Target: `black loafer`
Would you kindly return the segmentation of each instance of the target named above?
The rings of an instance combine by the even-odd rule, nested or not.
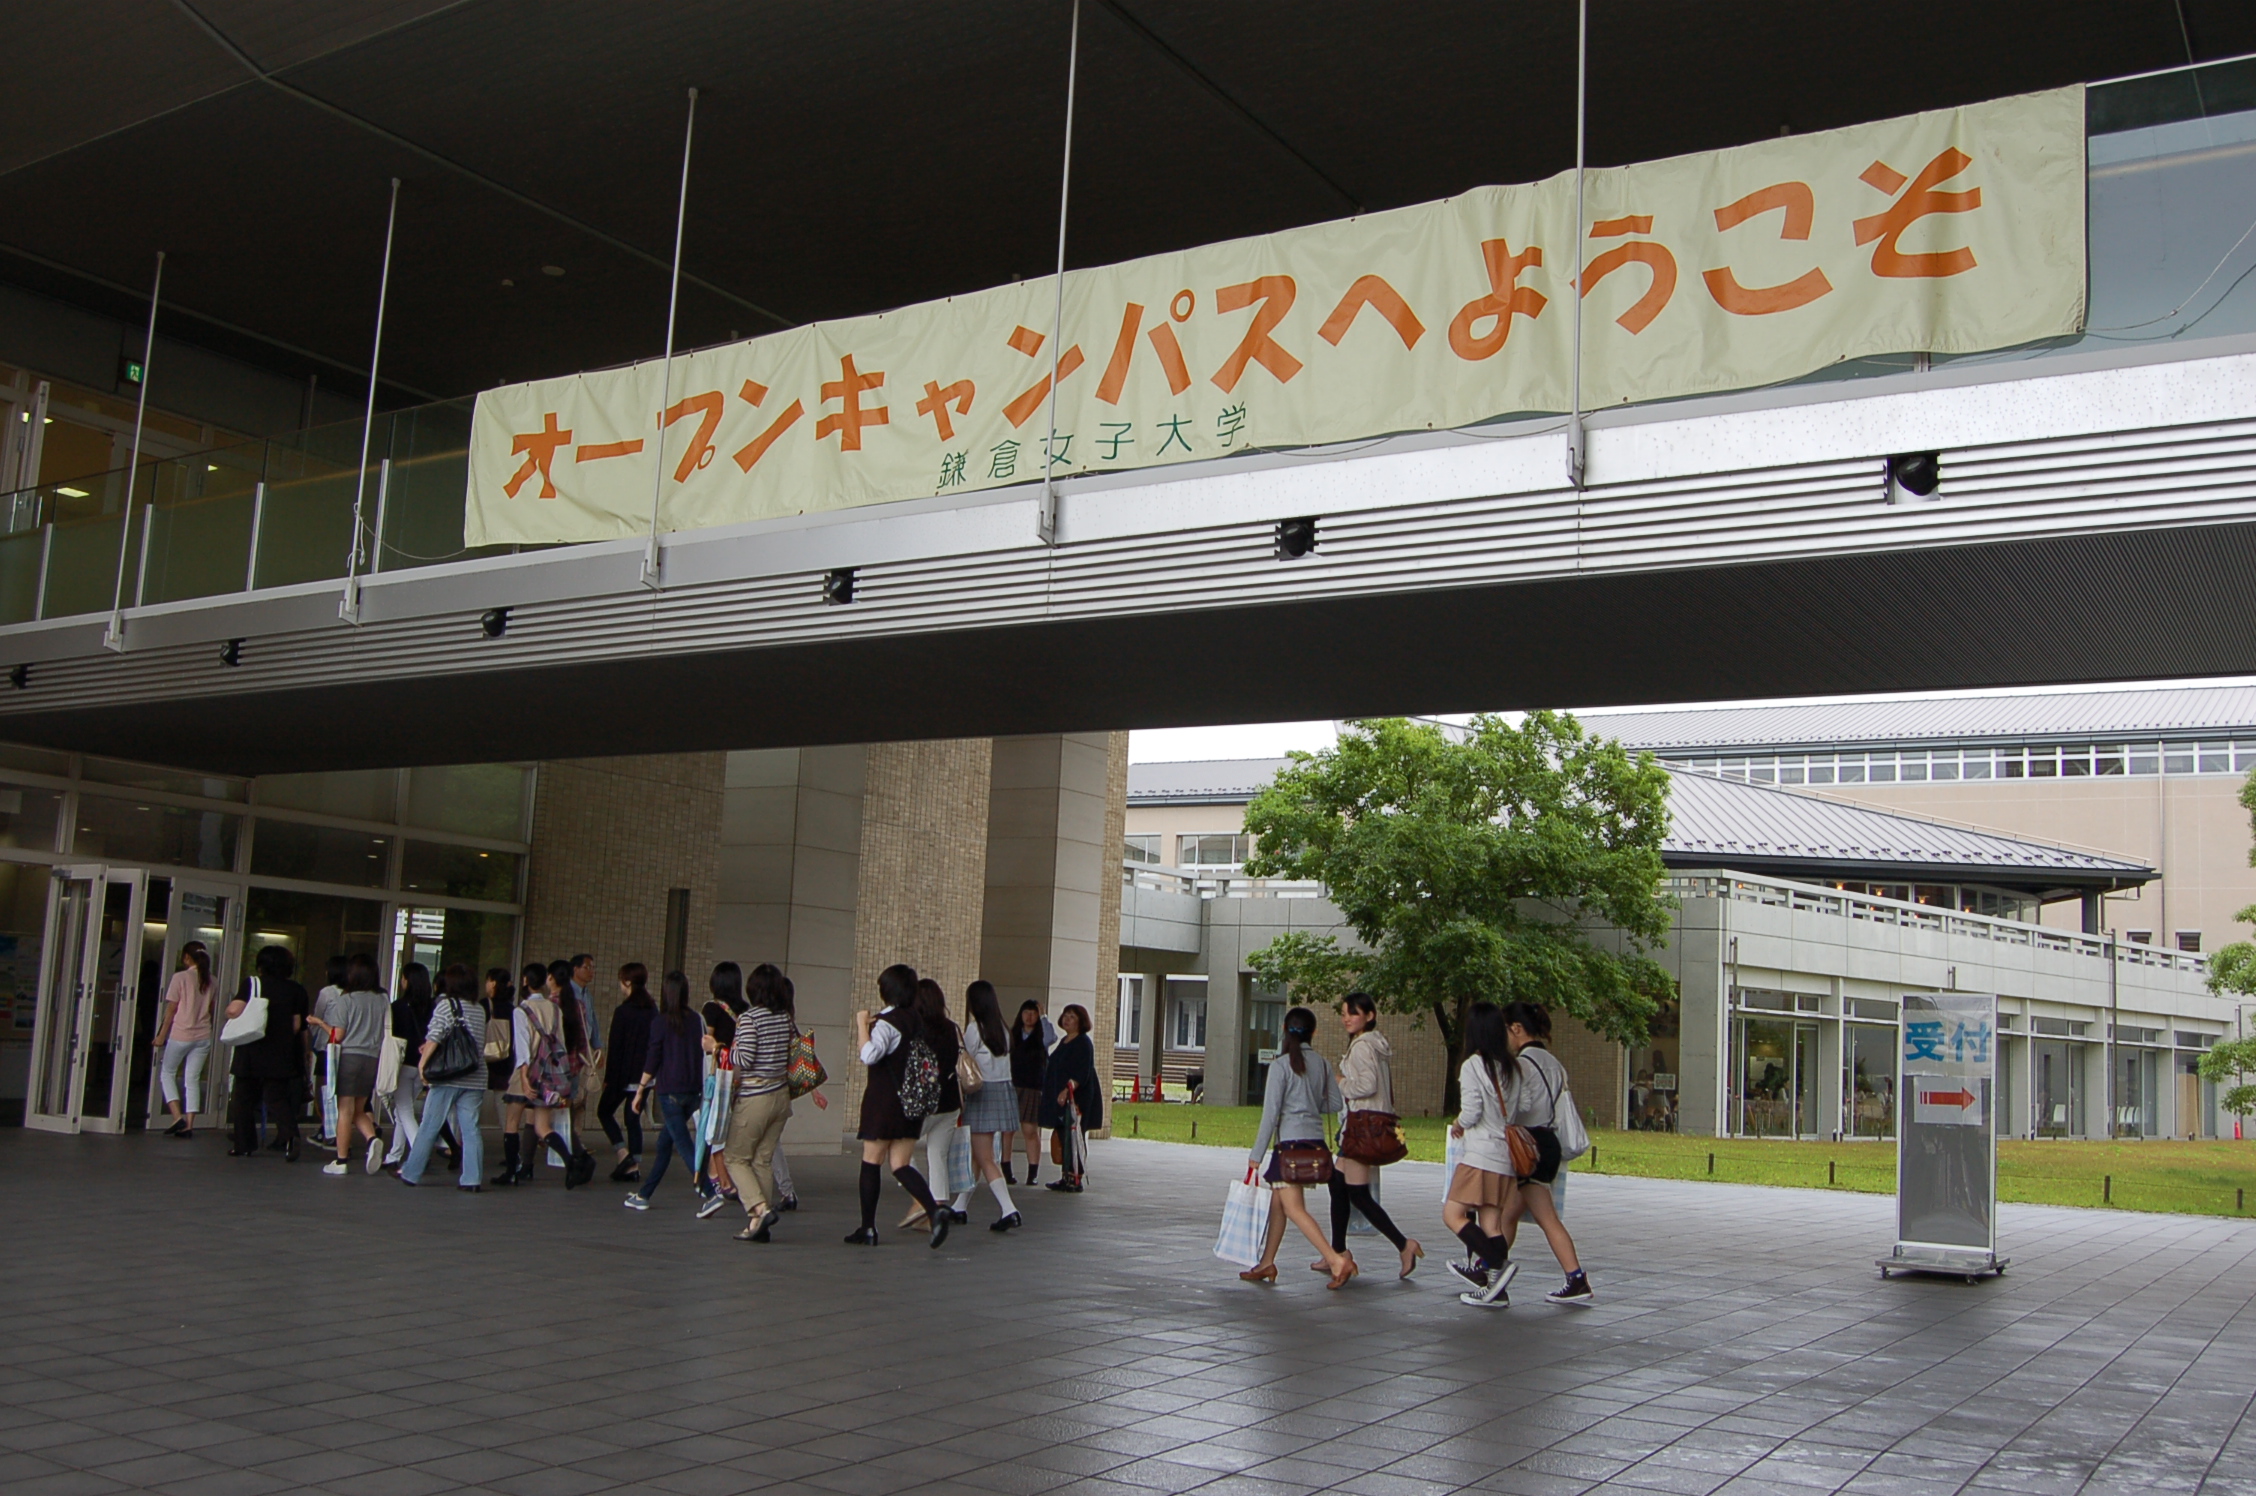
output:
[[[989,1229],[994,1232],[1006,1232],[1023,1225],[1022,1217],[1019,1212],[1014,1211],[1008,1215],[1003,1217],[992,1223]]]
[[[863,1227],[844,1237],[845,1244],[875,1246],[879,1244],[879,1236],[875,1228]]]

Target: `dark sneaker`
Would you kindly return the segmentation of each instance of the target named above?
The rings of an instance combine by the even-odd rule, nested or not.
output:
[[[1488,1286],[1489,1276],[1485,1267],[1475,1262],[1463,1262],[1452,1260],[1447,1265],[1448,1269],[1459,1279],[1477,1290],[1484,1289]]]
[[[1499,1288],[1491,1298],[1485,1290],[1479,1293],[1462,1293],[1458,1296],[1460,1302],[1468,1306],[1492,1309],[1502,1309],[1510,1307],[1508,1296]]]
[[[1570,1278],[1564,1286],[1549,1293],[1547,1297],[1550,1302],[1588,1305],[1594,1302],[1594,1292],[1585,1275],[1578,1274]]]
[[[1509,1283],[1517,1274],[1518,1264],[1508,1261],[1489,1274],[1489,1283],[1476,1295],[1485,1303],[1496,1301],[1508,1301],[1505,1291]]]
[[[706,1219],[716,1214],[730,1202],[724,1194],[716,1193],[707,1197],[698,1204],[695,1211],[697,1219]]]

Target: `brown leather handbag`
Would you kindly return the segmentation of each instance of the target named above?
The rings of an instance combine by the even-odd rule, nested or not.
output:
[[[1333,1162],[1330,1150],[1321,1143],[1280,1144],[1276,1150],[1279,1174],[1278,1182],[1300,1185],[1325,1184],[1333,1177]]]
[[[1370,1166],[1383,1166],[1407,1157],[1408,1146],[1400,1130],[1396,1114],[1372,1110],[1355,1110],[1348,1113],[1338,1149],[1342,1157]]]
[[[1524,1125],[1513,1124],[1506,1127],[1507,1141],[1514,1178],[1524,1181],[1531,1179],[1539,1167],[1540,1153],[1537,1141],[1532,1131]]]

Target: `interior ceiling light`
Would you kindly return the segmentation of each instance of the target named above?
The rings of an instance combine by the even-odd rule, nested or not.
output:
[[[856,585],[856,570],[852,568],[837,568],[825,574],[822,585],[822,599],[828,605],[844,605],[854,602]]]
[[[80,499],[88,497],[88,491],[77,488],[64,486],[57,489],[58,493],[65,497]]]
[[[541,266],[542,273],[551,277],[562,277],[566,273],[564,267],[551,264]]]
[[[1313,516],[1279,521],[1276,527],[1275,554],[1278,560],[1298,559],[1317,549],[1317,521]]]

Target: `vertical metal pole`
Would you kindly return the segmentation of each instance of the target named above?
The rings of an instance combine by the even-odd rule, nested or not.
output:
[[[245,592],[255,590],[259,548],[260,531],[262,526],[264,501],[266,494],[266,483],[262,478],[254,487],[253,506],[246,572]]]
[[[51,519],[44,525],[38,584],[35,596],[34,621],[44,619],[44,604],[47,591],[54,530],[54,523]]]
[[[2115,1073],[2119,1012],[2119,966],[2115,936],[2112,930],[2108,934],[2106,949],[2109,962],[2109,1008],[2106,1041],[2103,1052],[2106,1069],[2103,1097],[2106,1108],[2106,1136],[2111,1139],[2118,1135],[2117,1103]]]
[[[105,648],[115,651],[124,650],[122,593],[125,564],[132,537],[131,521],[139,454],[143,431],[155,322],[161,294],[161,282],[165,253],[158,250],[153,280],[134,430],[128,469],[128,480],[121,522],[121,538],[110,619],[102,642]]]
[[[1055,303],[1051,343],[1053,358],[1048,400],[1048,429],[1041,501],[1037,519],[1038,540],[1045,546],[1056,545],[1057,515],[1054,480],[1059,372],[1062,350],[1062,318],[1073,127],[1076,99],[1080,0],[1073,0],[1069,48],[1069,57],[1055,280]]]
[[[388,503],[388,491],[392,468],[392,459],[388,455],[381,461],[375,525],[371,540],[370,575],[380,574],[382,569],[382,546]]]
[[[146,577],[153,526],[154,504],[153,500],[143,508],[141,542],[137,568],[135,603],[137,609],[142,606],[145,598]]]
[[[379,289],[379,296],[364,419],[364,430],[356,481],[351,545],[348,550],[348,574],[338,616],[355,625],[359,623],[360,601],[358,572],[362,549],[362,520],[367,461],[372,436],[373,412],[377,393],[381,343],[386,310],[400,180],[395,177],[390,180],[390,196]]]
[[[1582,306],[1584,287],[1582,283],[1586,130],[1588,0],[1578,0],[1578,33],[1576,83],[1575,218],[1572,239],[1573,293],[1571,375],[1571,401],[1567,448],[1567,481],[1579,491],[1585,483],[1585,436],[1581,407],[1583,319]]]
[[[641,578],[644,586],[656,591],[663,586],[659,545],[659,515],[664,471],[665,417],[670,401],[671,362],[675,340],[678,293],[686,223],[686,205],[698,88],[688,88],[688,107],[677,209],[676,237],[670,282],[662,375],[662,390],[654,446],[653,483],[649,531]]]

